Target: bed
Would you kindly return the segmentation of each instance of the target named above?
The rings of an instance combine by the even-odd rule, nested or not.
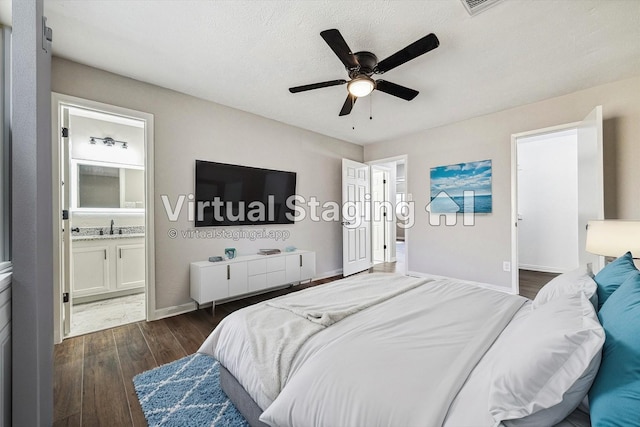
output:
[[[596,313],[597,285],[588,272],[580,270],[560,277],[544,288],[534,302],[518,296],[483,288],[472,283],[446,278],[417,278],[385,273],[363,274],[276,298],[235,312],[224,319],[198,350],[213,356],[221,363],[221,386],[252,426],[499,426],[590,426],[585,397],[598,373],[605,333]]]

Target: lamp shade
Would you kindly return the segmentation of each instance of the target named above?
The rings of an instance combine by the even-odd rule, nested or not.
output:
[[[587,238],[586,243],[586,251],[598,255],[614,257],[618,257],[630,250],[634,258],[640,257],[640,221],[612,220],[594,220],[588,222]]]

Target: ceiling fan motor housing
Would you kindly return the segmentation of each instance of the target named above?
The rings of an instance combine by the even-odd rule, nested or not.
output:
[[[378,59],[375,54],[367,51],[361,51],[354,54],[359,64],[359,67],[351,68],[347,68],[350,78],[354,78],[359,75],[363,75],[370,76],[374,74],[376,67],[378,63]]]

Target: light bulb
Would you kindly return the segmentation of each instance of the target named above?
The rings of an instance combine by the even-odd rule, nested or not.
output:
[[[359,76],[349,82],[347,86],[348,92],[352,95],[356,97],[363,97],[368,95],[374,90],[375,86],[375,82],[370,78],[366,76]]]

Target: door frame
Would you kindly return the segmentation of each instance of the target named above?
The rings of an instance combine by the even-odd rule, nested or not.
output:
[[[405,185],[407,202],[413,202],[412,195],[409,190],[409,160],[408,155],[404,154],[402,155],[394,156],[385,158],[367,161],[365,163],[371,167],[371,166],[389,163],[403,162],[405,166]],[[406,274],[410,271],[409,260],[409,250],[410,228],[406,228],[404,231],[404,267],[404,271],[399,273]],[[391,240],[393,240],[394,248],[396,244],[396,223],[394,222],[391,233]],[[397,260],[397,253],[396,256],[392,257],[392,262]],[[395,206],[396,202],[394,199],[392,202]],[[416,211],[412,213],[416,216]],[[415,217],[414,219],[414,226],[415,224]],[[395,216],[395,210],[394,212],[394,218]]]
[[[582,121],[568,123],[529,131],[517,133],[511,135],[511,226],[511,246],[512,250],[511,257],[512,284],[511,289],[514,294],[519,294],[519,270],[518,231],[517,227],[518,219],[518,192],[517,177],[518,173],[517,164],[517,141],[519,138],[550,134],[573,129],[578,129]]]
[[[54,308],[54,343],[60,343],[64,338],[62,300],[63,286],[62,267],[63,259],[61,251],[63,222],[61,218],[61,184],[62,176],[60,165],[62,153],[62,140],[60,130],[62,126],[61,108],[66,107],[75,107],[98,111],[107,114],[131,118],[145,122],[144,148],[145,184],[145,296],[146,321],[156,320],[155,275],[155,244],[154,221],[154,118],[153,114],[148,113],[63,94],[52,92],[51,100],[52,104],[52,118],[53,174],[52,178],[53,194],[53,209],[52,216],[54,223],[54,233],[53,240],[54,282],[54,296],[53,300]]]

